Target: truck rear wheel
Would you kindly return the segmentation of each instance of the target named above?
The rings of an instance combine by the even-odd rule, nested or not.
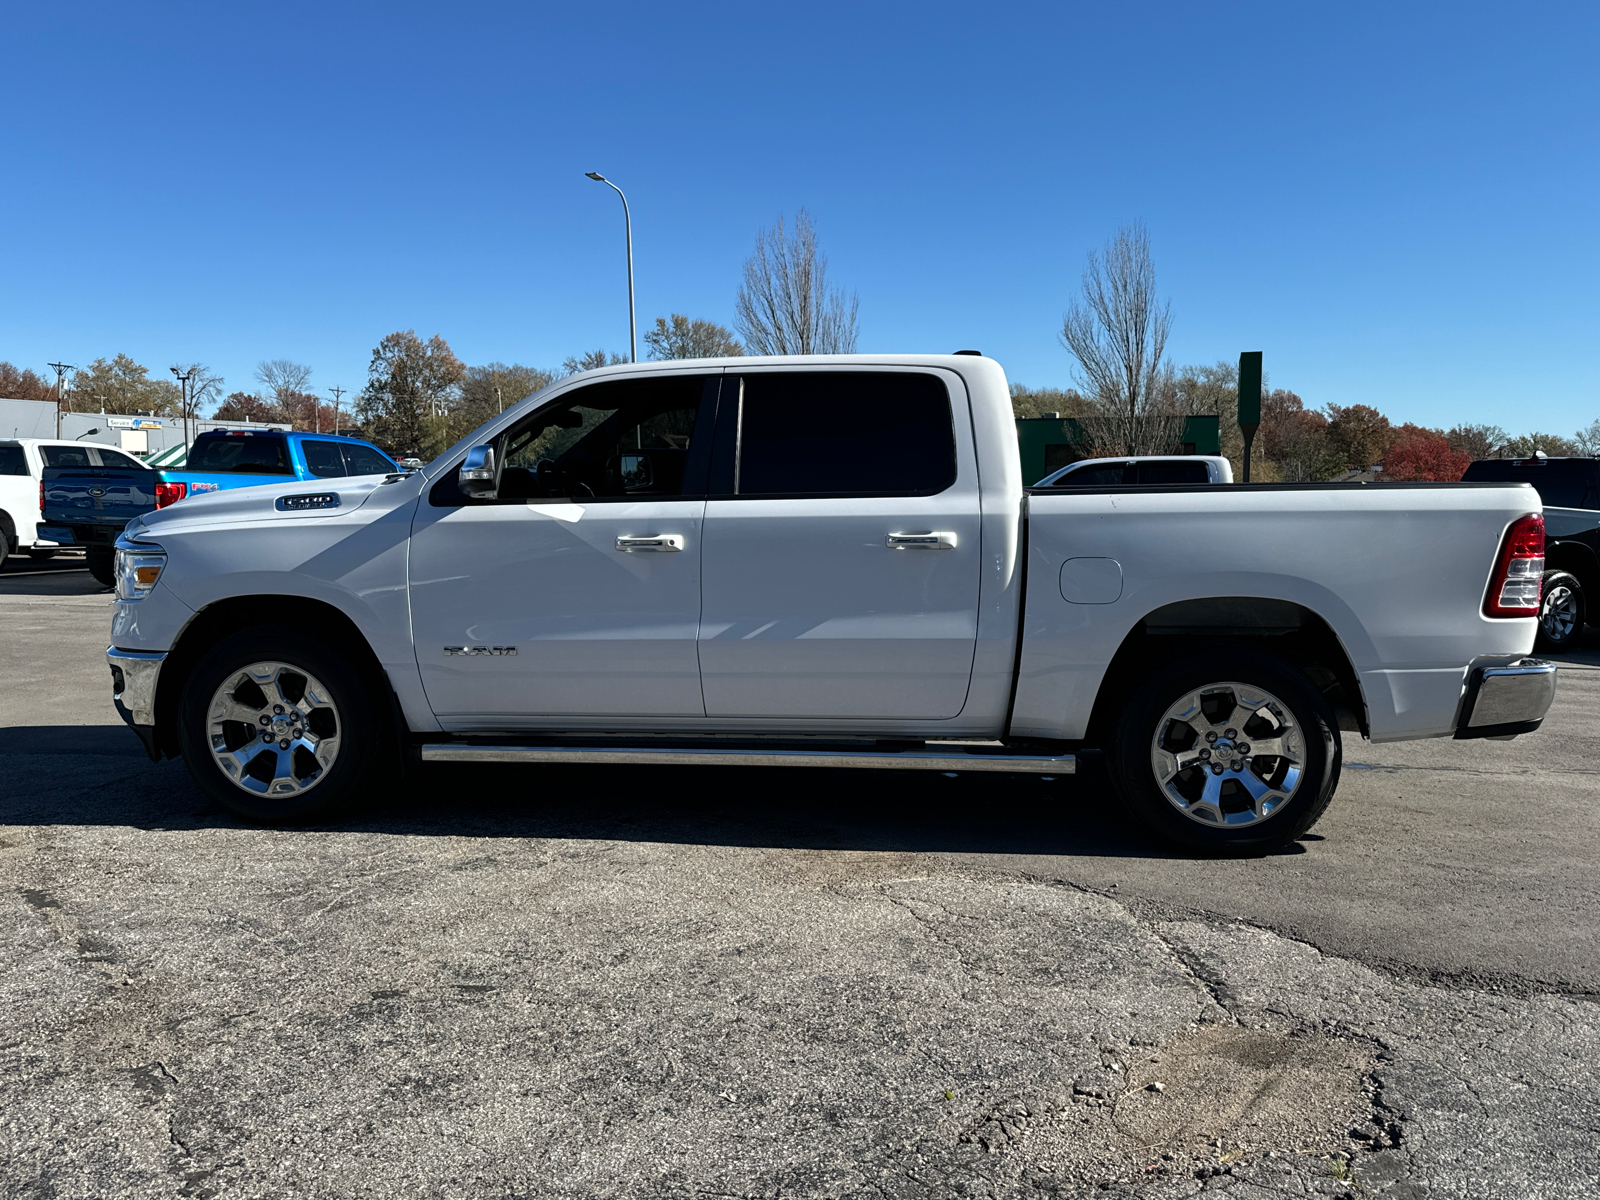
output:
[[[114,586],[114,549],[109,547],[90,546],[85,549],[88,569],[93,578],[102,585],[108,587]]]
[[[179,705],[179,740],[184,760],[197,786],[210,798],[241,817],[264,823],[292,822],[337,814],[359,799],[364,791],[383,780],[385,750],[393,741],[388,711],[375,698],[381,694],[338,648],[305,630],[288,626],[259,626],[226,637],[199,662],[185,682]],[[398,778],[400,762],[396,748],[392,773]]]
[[[1112,739],[1113,782],[1136,817],[1161,838],[1190,850],[1215,853],[1262,853],[1284,846],[1306,832],[1329,806],[1338,781],[1343,753],[1336,721],[1326,700],[1304,675],[1283,661],[1247,647],[1234,647],[1187,657],[1156,673],[1126,703]]]

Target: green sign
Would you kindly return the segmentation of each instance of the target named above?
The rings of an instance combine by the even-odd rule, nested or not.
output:
[[[1253,430],[1260,425],[1262,378],[1262,352],[1241,352],[1238,371],[1238,423],[1241,430]]]

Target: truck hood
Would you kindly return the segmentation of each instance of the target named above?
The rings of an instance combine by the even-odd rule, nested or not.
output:
[[[377,492],[398,489],[410,492],[415,485],[408,486],[409,477],[373,476],[309,481],[295,481],[191,495],[167,507],[145,514],[138,522],[137,530],[130,524],[128,535],[174,533],[198,526],[286,521],[291,522],[347,516],[363,506]]]

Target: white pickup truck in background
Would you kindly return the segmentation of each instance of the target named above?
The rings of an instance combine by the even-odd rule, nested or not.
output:
[[[1230,484],[1234,481],[1231,465],[1227,457],[1206,455],[1149,455],[1129,457],[1083,459],[1058,469],[1031,486],[1039,488],[1050,487],[1102,488],[1116,485],[1202,483]]]
[[[0,439],[0,569],[9,556],[21,552],[36,561],[50,559],[59,549],[58,543],[37,538],[37,526],[41,520],[40,487],[42,472],[47,467],[77,466],[90,467],[143,467],[141,463],[120,451],[106,446],[78,441],[31,438]]]
[[[1379,740],[1513,736],[1537,729],[1554,695],[1554,667],[1532,660],[1544,540],[1539,496],[1527,485],[1114,485],[1024,489],[1006,379],[993,360],[955,355],[706,360],[608,368],[565,379],[516,405],[415,474],[282,485],[196,497],[132,521],[119,544],[110,662],[117,705],[154,756],[181,754],[203,792],[250,819],[285,822],[399,792],[414,761],[723,763],[1069,773],[1084,749],[1103,749],[1119,796],[1156,834],[1200,850],[1261,851],[1299,837],[1327,807],[1339,779],[1342,730]]]

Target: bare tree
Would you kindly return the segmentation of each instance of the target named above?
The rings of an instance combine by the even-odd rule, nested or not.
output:
[[[1170,306],[1158,299],[1147,231],[1142,224],[1124,225],[1101,251],[1090,253],[1082,279],[1083,297],[1073,302],[1064,317],[1060,340],[1079,362],[1079,380],[1092,399],[1097,412],[1085,419],[1085,428],[1098,451],[1131,454],[1171,452],[1181,437],[1183,414],[1178,411],[1173,373],[1162,361],[1170,325]]]
[[[278,420],[299,426],[298,417],[305,416],[308,424],[311,420],[315,398],[306,392],[312,372],[310,367],[285,359],[260,361],[255,372],[255,378],[267,389],[260,396],[263,402],[276,410]]]
[[[188,376],[188,390],[187,415],[192,418],[198,418],[201,407],[222,400],[224,381],[222,376],[211,373],[203,363],[177,364],[174,369],[177,373]]]
[[[830,291],[826,279],[827,260],[819,249],[814,223],[803,207],[797,214],[792,238],[787,234],[781,213],[775,227],[757,233],[754,252],[744,265],[744,281],[737,294],[735,324],[749,352],[760,355],[811,354],[849,354],[856,350],[858,296],[836,288]]]
[[[586,371],[628,363],[628,357],[614,353],[608,353],[601,348],[578,356],[570,356],[563,362],[560,373],[562,377]]]
[[[711,321],[691,318],[674,312],[669,319],[657,316],[653,329],[643,335],[652,359],[669,360],[742,356],[743,348],[729,330]]]
[[[1583,456],[1593,456],[1600,455],[1600,418],[1588,426],[1576,432],[1572,440]],[[1486,453],[1477,457],[1487,457]]]

